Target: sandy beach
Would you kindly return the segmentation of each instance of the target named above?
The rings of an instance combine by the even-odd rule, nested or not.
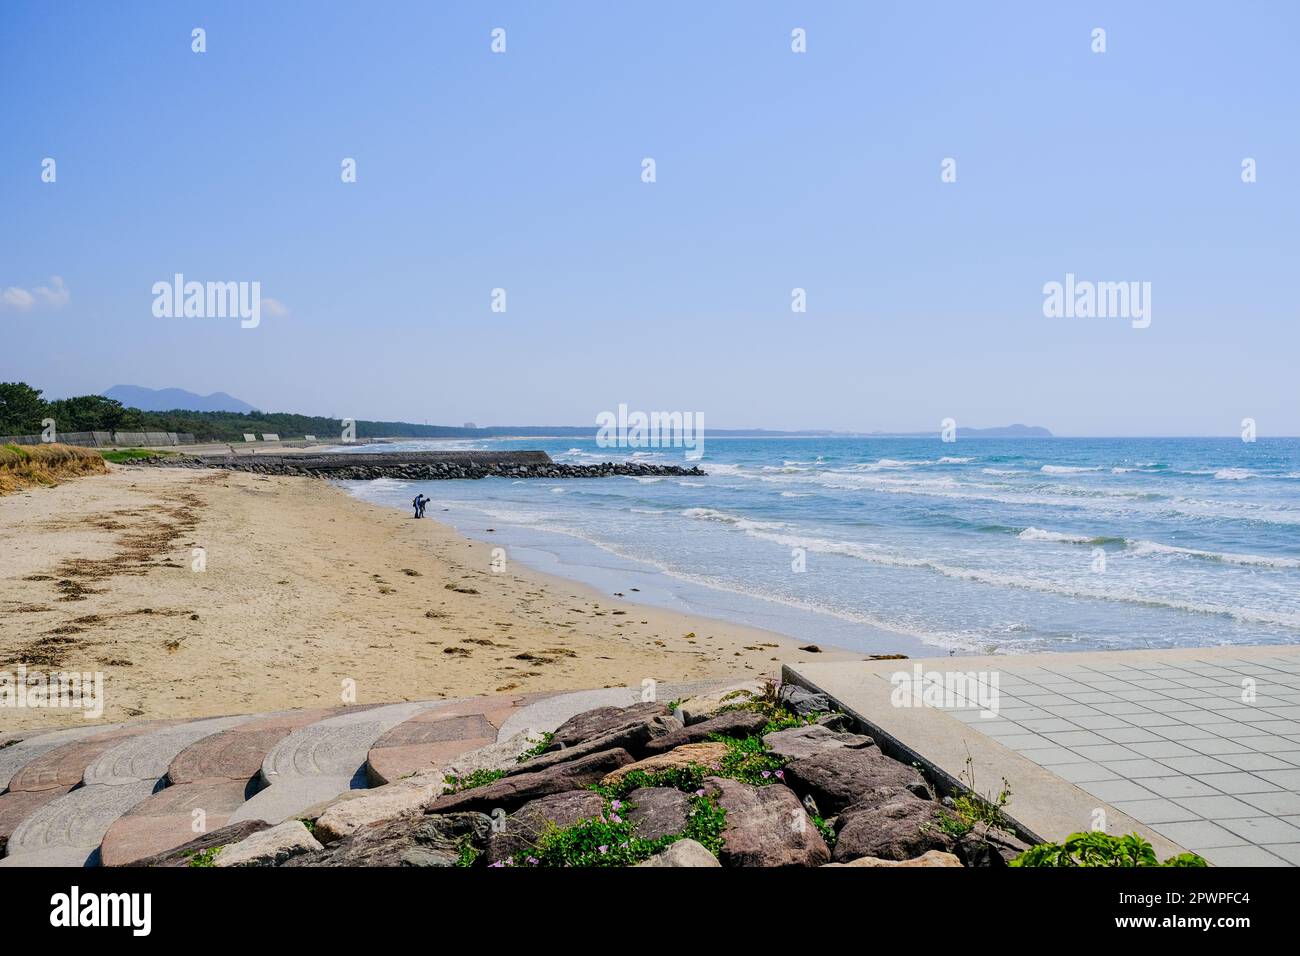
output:
[[[351,683],[358,703],[621,685],[722,676],[776,675],[781,661],[814,656],[774,633],[640,605],[510,563],[503,572],[492,571],[492,546],[467,540],[443,524],[356,500],[327,482],[216,471],[178,471],[114,465],[109,474],[0,497],[0,669],[103,671],[107,697],[102,721],[203,716],[338,704]],[[18,708],[0,714],[4,731],[64,726],[84,719],[69,710]],[[860,656],[825,649],[818,659]]]

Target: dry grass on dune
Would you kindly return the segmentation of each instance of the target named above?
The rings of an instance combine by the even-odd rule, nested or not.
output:
[[[73,446],[52,443],[32,446],[9,444],[0,446],[0,494],[6,494],[35,485],[54,485],[69,478],[92,474],[106,473],[108,469],[103,457],[97,452]]]

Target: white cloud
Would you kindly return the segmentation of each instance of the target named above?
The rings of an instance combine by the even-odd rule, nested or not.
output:
[[[261,307],[269,316],[276,317],[287,315],[289,311],[288,307],[278,300],[270,297],[263,297],[261,300]]]
[[[0,301],[7,306],[23,311],[29,310],[35,303],[34,295],[26,290],[18,287],[9,287],[0,291]]]
[[[38,286],[30,290],[14,286],[0,289],[0,304],[20,311],[28,311],[38,305],[51,308],[61,308],[70,301],[70,293],[61,276],[52,276],[49,285]]]

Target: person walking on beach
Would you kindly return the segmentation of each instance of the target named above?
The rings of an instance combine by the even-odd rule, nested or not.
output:
[[[431,500],[431,499],[421,494],[418,510],[418,515],[421,519],[425,516],[425,512],[427,505]]]

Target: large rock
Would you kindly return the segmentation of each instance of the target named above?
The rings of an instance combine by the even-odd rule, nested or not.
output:
[[[931,850],[951,852],[954,842],[938,827],[937,806],[933,801],[922,800],[905,791],[886,791],[873,795],[871,799],[845,809],[838,817],[834,858],[835,862],[847,862],[865,856],[898,861],[913,859]]]
[[[778,693],[778,699],[789,709],[802,716],[829,711],[832,707],[831,699],[825,694],[815,693],[795,684],[783,684]]]
[[[868,856],[855,859],[848,862],[824,864],[827,867],[900,867],[906,868],[919,867],[963,867],[962,861],[955,855],[943,851],[931,850],[916,858],[900,861],[882,859]]]
[[[812,796],[823,815],[831,816],[859,801],[869,792],[885,788],[905,789],[919,780],[916,770],[881,754],[876,748],[858,748],[842,747],[828,750],[788,762],[784,768],[785,783],[799,794]]]
[[[784,866],[819,866],[831,860],[831,854],[820,834],[807,815],[797,796],[785,786],[756,787],[733,780],[721,778],[707,778],[706,788],[726,812],[726,824],[723,835],[723,845],[719,858],[725,866],[779,867]]]
[[[667,713],[662,704],[639,704],[628,708],[602,707],[575,716],[557,730],[548,751],[510,769],[509,773],[530,772],[605,750],[623,749],[636,756],[645,756],[647,745],[652,741],[681,729],[682,722]]]
[[[456,865],[463,845],[482,850],[492,827],[492,819],[482,813],[466,812],[431,816],[405,817],[366,826],[320,852],[296,857],[285,866],[374,867],[450,867]]]
[[[705,847],[693,839],[683,839],[674,842],[661,852],[638,864],[639,867],[721,867],[720,861]]]
[[[621,813],[628,820],[636,825],[635,835],[641,839],[653,840],[682,832],[688,821],[691,807],[689,797],[679,789],[661,788],[639,788],[629,793],[623,802]]]
[[[556,749],[572,747],[590,739],[602,737],[628,726],[648,722],[657,717],[669,716],[670,712],[664,704],[653,702],[644,702],[625,707],[605,706],[582,712],[570,718],[554,731],[551,748]]]
[[[193,855],[205,850],[237,843],[256,833],[269,828],[270,824],[260,820],[251,820],[225,826],[202,835],[173,849],[122,865],[140,867],[188,867]]]
[[[767,716],[756,712],[745,710],[736,710],[723,713],[715,717],[686,726],[681,729],[649,741],[644,746],[644,752],[650,755],[666,752],[683,745],[706,741],[714,734],[741,739],[749,737],[759,732],[767,724]]]
[[[561,828],[571,827],[581,820],[601,817],[606,802],[601,795],[591,790],[576,790],[547,796],[529,802],[507,817],[493,831],[488,841],[487,858],[489,863],[501,862],[534,846],[549,823]]]
[[[321,845],[300,821],[295,819],[259,831],[234,844],[224,846],[217,854],[212,864],[216,867],[277,866],[295,856],[321,849]]]
[[[765,735],[763,739],[764,746],[772,753],[793,760],[812,756],[834,749],[863,749],[875,746],[872,737],[839,731],[822,724],[813,724],[779,731]]]
[[[684,767],[694,764],[716,770],[719,761],[727,754],[728,748],[724,742],[705,742],[684,745],[668,752],[655,755],[619,768],[606,775],[600,782],[606,786],[614,786],[630,773],[636,771],[650,773]]]
[[[995,829],[980,826],[958,839],[955,851],[966,867],[988,867],[997,868],[1004,867],[1012,860],[1028,849],[1029,845],[1010,833]]]
[[[764,691],[764,681],[750,680],[726,686],[709,693],[690,697],[680,701],[673,713],[688,726],[712,718],[727,708],[742,704],[762,695]]]
[[[498,807],[509,812],[539,797],[588,787],[599,782],[609,773],[633,762],[632,757],[622,748],[597,753],[536,772],[508,776],[490,784],[437,798],[426,806],[426,812],[433,814],[472,810],[490,813]]]
[[[415,782],[408,780],[389,784],[367,791],[353,791],[358,795],[336,802],[327,808],[315,821],[314,835],[323,843],[328,844],[347,837],[361,827],[380,821],[420,812],[426,803],[442,794],[443,782]]]
[[[503,740],[460,754],[436,771],[440,779],[446,775],[465,776],[479,770],[511,770],[527,765],[519,763],[519,756],[539,743],[544,739],[544,732],[534,729],[527,729]]]

